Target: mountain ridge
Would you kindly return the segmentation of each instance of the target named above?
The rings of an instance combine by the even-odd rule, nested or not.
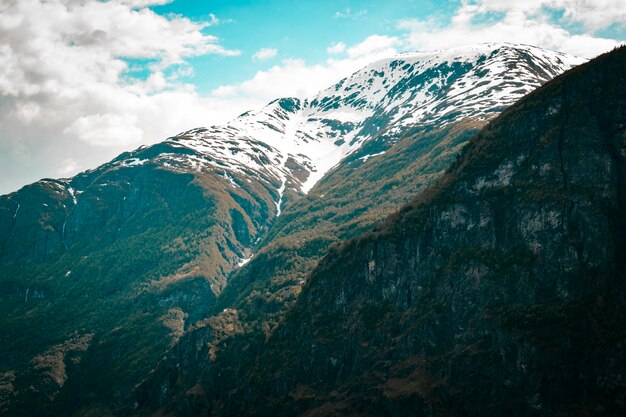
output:
[[[84,175],[117,162],[127,166],[140,165],[147,160],[131,157],[153,146],[171,145],[184,147],[214,156],[224,164],[229,161],[225,152],[211,155],[217,149],[225,150],[235,137],[246,148],[236,150],[248,157],[241,161],[232,153],[228,156],[238,162],[254,164],[256,173],[264,174],[254,153],[260,154],[263,160],[277,162],[280,155],[283,168],[271,174],[276,177],[285,177],[290,169],[283,167],[289,158],[297,159],[298,168],[308,170],[308,181],[292,174],[293,188],[304,194],[331,168],[335,167],[341,159],[355,152],[361,144],[372,137],[371,127],[364,126],[371,117],[392,119],[386,127],[391,132],[431,123],[444,123],[452,109],[456,109],[455,117],[486,119],[554,76],[586,60],[528,45],[505,43],[485,43],[442,50],[423,52],[407,52],[373,62],[308,99],[290,98],[276,98],[261,109],[247,111],[223,126],[201,127],[182,132],[154,145],[142,145],[124,160],[125,152],[110,162],[78,174]],[[468,74],[456,74],[455,68],[444,68],[451,63],[469,67]],[[335,145],[335,149],[326,142],[340,135],[343,143]],[[206,162],[198,158],[187,162],[193,169]],[[47,178],[41,179],[70,184],[73,177],[54,180]],[[476,78],[476,73],[483,77],[490,75],[489,79],[483,82],[467,79]],[[430,83],[427,88],[418,84],[424,76]],[[253,145],[265,144],[266,153],[260,152]],[[250,143],[242,139],[262,135]],[[211,141],[217,141],[213,149],[207,149]],[[290,115],[299,115],[301,120],[291,120]],[[331,160],[318,168],[321,159]],[[476,101],[462,104],[458,97],[467,102],[469,98]],[[283,134],[278,139],[272,132]],[[494,91],[509,93],[494,95]],[[344,142],[354,142],[345,147]],[[420,115],[415,116],[417,107]]]
[[[124,153],[110,162],[66,180],[43,180],[0,199],[0,283],[4,320],[1,330],[11,355],[0,364],[1,410],[10,401],[17,415],[67,414],[66,405],[72,404],[71,412],[116,412],[138,384],[161,374],[157,366],[163,357],[198,342],[211,347],[206,358],[228,358],[229,352],[218,349],[221,343],[230,343],[230,329],[243,332],[242,350],[274,328],[299,293],[306,275],[331,244],[369,227],[379,217],[406,203],[406,199],[436,179],[477,128],[492,116],[472,105],[466,113],[453,114],[441,127],[392,117],[424,103],[442,103],[440,96],[415,95],[435,73],[437,81],[459,79],[460,70],[471,71],[478,57],[473,54],[468,65],[442,65],[439,72],[430,72],[418,63],[386,64],[403,84],[363,90],[361,98],[347,82],[322,94],[309,113],[303,114],[303,101],[279,98],[264,108],[243,114],[233,126],[193,129],[154,145]],[[554,66],[521,80],[529,91],[561,67]],[[476,98],[496,114],[503,102],[488,98],[495,90],[487,89],[487,95]],[[365,68],[366,80],[380,80],[379,69]],[[32,404],[47,404],[51,407],[33,411]],[[518,57],[533,59],[525,47]],[[377,100],[365,100],[378,90]],[[256,248],[268,248],[257,256]],[[509,50],[497,52],[492,60]],[[100,380],[88,378],[99,373]]]
[[[569,71],[514,104],[476,135],[441,180],[369,233],[335,246],[317,266],[297,302],[243,377],[239,387],[212,404],[214,415],[235,415],[243,409],[234,399],[245,395],[251,406],[244,409],[249,416],[329,415],[444,415],[457,416],[545,415],[621,415],[624,410],[625,272],[626,148],[626,93],[624,86],[626,46]]]

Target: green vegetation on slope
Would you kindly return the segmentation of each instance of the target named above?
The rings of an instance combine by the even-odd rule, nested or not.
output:
[[[216,296],[225,285],[227,276],[264,228],[273,209],[273,201],[266,189],[255,181],[245,182],[245,188],[225,187],[226,179],[210,171],[189,173],[162,168],[157,164],[146,163],[140,166],[127,167],[105,166],[78,176],[69,183],[51,180],[41,181],[0,199],[0,313],[4,319],[0,322],[0,410],[16,415],[64,415],[70,410],[106,414],[128,399],[133,387],[142,381],[186,329],[208,314]],[[74,203],[69,187],[81,190]]]

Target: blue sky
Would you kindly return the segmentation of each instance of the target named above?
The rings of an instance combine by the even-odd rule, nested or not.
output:
[[[241,51],[241,55],[236,57],[210,56],[199,57],[188,60],[195,69],[195,75],[186,79],[198,86],[200,92],[207,94],[220,85],[235,83],[252,77],[256,71],[267,68],[285,58],[301,58],[311,63],[324,61],[327,57],[327,48],[331,43],[341,41],[347,44],[355,44],[374,33],[397,34],[396,21],[408,18],[425,18],[434,14],[449,16],[458,5],[456,1],[406,0],[365,0],[361,1],[339,0],[300,1],[274,0],[195,1],[191,0],[177,0],[166,5],[153,7],[154,12],[166,15],[170,13],[180,14],[199,21],[211,21],[211,13],[224,22],[207,28],[207,32],[219,37],[223,46]],[[262,61],[251,60],[252,55],[261,48],[273,48],[279,51],[275,58]]]
[[[156,12],[163,15],[176,14],[185,16],[196,21],[211,21],[214,15],[221,22],[204,30],[218,37],[225,48],[240,50],[241,55],[233,57],[210,55],[195,57],[188,60],[195,72],[183,80],[193,83],[201,94],[209,94],[220,85],[237,83],[250,78],[258,71],[268,68],[286,58],[300,58],[310,64],[324,62],[328,57],[327,48],[334,42],[342,42],[348,45],[356,44],[372,34],[382,34],[390,36],[401,36],[405,31],[398,27],[398,22],[409,20],[432,20],[445,25],[464,4],[471,3],[452,0],[335,0],[303,1],[259,0],[208,1],[176,0],[168,4],[151,7]],[[559,8],[558,1],[543,7],[545,13],[556,26],[566,28],[573,34],[585,33],[585,29],[579,20],[563,19],[566,8]],[[590,31],[600,37],[622,40],[626,38],[626,29],[622,22],[618,21]],[[474,23],[495,24],[503,19],[506,13],[506,8],[474,15]],[[254,53],[262,48],[270,48],[278,50],[276,56],[262,61],[251,59]],[[613,0],[614,4],[622,2],[626,9],[626,0]],[[405,45],[401,50],[411,49],[409,45]]]
[[[319,0],[315,1],[253,0],[22,0],[2,3],[0,17],[0,195],[43,177],[67,177],[107,161],[122,152],[146,144],[155,143],[186,129],[225,123],[240,113],[282,96],[309,97],[370,62],[402,52],[442,49],[475,43],[494,42],[526,43],[590,59],[626,41],[626,0]]]

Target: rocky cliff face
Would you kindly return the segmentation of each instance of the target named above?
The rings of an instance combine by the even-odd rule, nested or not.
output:
[[[622,48],[562,75],[511,107],[476,136],[441,181],[370,233],[334,248],[317,267],[295,305],[241,379],[238,388],[211,405],[214,415],[449,415],[453,416],[550,415],[619,415],[625,413],[626,273],[626,48]]]

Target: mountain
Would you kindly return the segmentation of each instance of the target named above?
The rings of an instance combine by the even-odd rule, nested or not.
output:
[[[210,395],[201,401],[194,396],[190,399],[188,392],[198,392],[198,387],[203,387],[202,392],[211,393],[230,389],[246,376],[246,371],[258,358],[248,352],[265,351],[265,341],[297,299],[312,270],[333,244],[358,235],[411,200],[439,178],[467,142],[486,123],[484,113],[475,113],[440,123],[431,122],[403,127],[401,133],[393,134],[394,125],[381,129],[358,149],[348,155],[303,197],[286,206],[280,217],[257,246],[251,260],[242,268],[234,271],[227,286],[217,299],[210,318],[199,323],[186,333],[139,391],[139,403],[145,402],[155,407],[166,406],[164,413],[173,408],[186,415],[202,414],[190,402],[214,401]],[[498,46],[486,56],[511,55],[508,47]]]
[[[582,61],[575,58],[533,47],[503,44],[484,44],[443,51],[405,54],[371,64],[309,100],[284,99],[275,101],[261,111],[245,113],[233,123],[233,135],[260,138],[288,155],[275,159],[286,161],[280,182],[286,195],[276,202],[294,202],[254,249],[256,256],[280,256],[280,252],[305,251],[299,271],[285,271],[285,264],[272,268],[273,279],[283,275],[290,281],[301,281],[309,269],[332,243],[357,234],[410,200],[423,187],[438,177],[473,133],[494,115],[541,84]],[[227,290],[240,299],[249,294],[240,286],[249,284],[250,278],[241,277]],[[254,275],[252,280],[259,281],[259,272],[252,263],[242,274]],[[219,305],[226,308],[235,301],[226,293]],[[289,166],[298,167],[289,178]],[[205,131],[206,141],[216,140]],[[272,294],[281,289],[274,286]]]
[[[294,305],[250,361],[247,369],[225,389],[212,380],[203,403],[200,387],[187,392],[187,405],[214,415],[287,416],[378,416],[382,415],[513,416],[614,416],[625,414],[626,336],[626,55],[626,46],[569,71],[523,98],[480,131],[439,181],[381,224],[361,236],[333,247],[314,270]],[[185,412],[167,405],[159,410]]]
[[[0,410],[16,415],[116,414],[138,385],[140,394],[156,383],[171,362],[161,360],[165,354],[191,364],[186,347],[199,339],[209,351],[202,359],[233,367],[233,379],[251,356],[235,359],[241,350],[216,349],[237,334],[235,345],[243,350],[258,345],[281,320],[286,310],[294,303],[307,276],[332,244],[361,232],[408,201],[440,176],[474,132],[508,105],[581,60],[533,47],[501,44],[490,44],[447,51],[403,55],[375,63],[308,100],[288,98],[276,100],[259,110],[245,113],[226,126],[194,129],[154,145],[123,154],[111,162],[68,179],[46,179],[0,198],[0,335]],[[212,368],[191,367],[185,370],[187,382],[212,377]]]
[[[261,110],[244,113],[224,128],[196,129],[177,136],[172,142],[194,150],[211,159],[194,161],[200,164],[233,170],[249,168],[261,176],[269,175],[280,180],[281,187],[305,194],[333,167],[383,130],[387,132],[382,140],[391,145],[401,132],[417,125],[441,126],[459,119],[486,120],[551,78],[580,63],[581,59],[529,46],[502,44],[482,44],[474,46],[424,53],[407,53],[373,63],[310,99],[285,98],[274,100]],[[259,148],[259,141],[269,146]]]

